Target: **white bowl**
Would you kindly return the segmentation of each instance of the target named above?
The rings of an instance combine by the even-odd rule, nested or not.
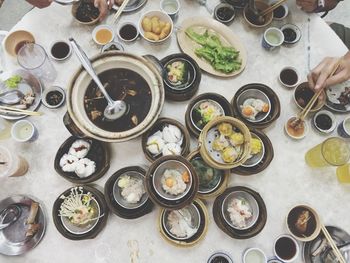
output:
[[[319,131],[323,133],[328,134],[332,132],[333,132],[337,125],[337,123],[336,118],[332,112],[325,110],[321,110],[314,115],[313,120],[314,127]],[[332,121],[332,124],[330,128],[326,130],[321,129],[316,123],[316,119],[320,114],[326,115],[330,117]]]
[[[278,77],[279,82],[284,86],[288,88],[292,88],[296,87],[299,83],[300,81],[300,77],[299,73],[296,68],[287,66],[287,67],[282,68]],[[297,76],[297,80],[295,84],[290,85],[285,83],[281,80],[281,73],[285,70],[291,70],[295,72]]]
[[[304,121],[304,134],[298,137],[294,136],[295,135],[290,134],[287,128],[288,128],[288,122],[292,117],[288,119],[284,126],[286,134],[292,138],[296,140],[299,140],[304,138],[307,134],[309,130],[309,127],[306,121]],[[294,115],[293,117],[295,117]]]
[[[282,20],[288,16],[289,10],[287,4],[283,4],[279,7],[283,7],[285,11],[285,12],[284,16],[280,17],[277,17],[273,16],[273,20]],[[272,5],[276,3],[275,1],[273,4],[272,2]]]
[[[33,140],[35,136],[36,130],[36,129],[32,122],[31,122],[27,120],[20,120],[16,122],[15,122],[12,127],[11,130],[11,134],[12,138],[18,142],[27,142]],[[23,129],[27,130],[28,129],[29,129],[27,133]],[[23,135],[26,134],[26,136]]]
[[[151,43],[161,43],[169,39],[172,34],[174,25],[173,26],[173,22],[169,15],[161,11],[155,10],[151,11],[150,11],[142,15],[139,21],[138,26],[139,31],[142,37],[147,41]],[[142,23],[143,18],[146,17],[146,16],[151,18],[151,17],[155,16],[159,18],[159,20],[163,21],[166,23],[170,23],[171,27],[171,29],[168,35],[168,36],[161,40],[156,41],[152,40],[150,40],[144,36],[145,31],[143,30]]]
[[[249,253],[253,253],[254,252],[258,254],[260,254],[263,259],[263,262],[267,262],[267,258],[265,254],[261,249],[257,248],[253,248],[255,247],[251,248],[250,248],[245,251],[243,255],[243,263],[251,263],[251,261],[246,261],[246,258]]]
[[[95,27],[92,33],[92,37],[95,43],[99,45],[105,45],[113,41],[115,37],[115,34],[112,28],[113,27],[111,27],[107,25],[100,25]],[[112,37],[109,42],[103,43],[99,42],[96,38],[96,35],[99,30],[102,30],[100,29],[105,29],[110,31],[112,33]]]

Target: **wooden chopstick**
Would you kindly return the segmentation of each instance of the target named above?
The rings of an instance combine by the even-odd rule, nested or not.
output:
[[[26,115],[39,116],[43,114],[40,112],[31,111],[27,110],[19,109],[12,107],[4,106],[0,106],[0,111],[6,113],[24,114]]]
[[[279,1],[275,3],[271,6],[267,8],[263,11],[262,12],[260,15],[260,16],[264,16],[271,12],[285,2],[287,0],[279,0]]]
[[[112,24],[116,23],[116,22],[123,11],[130,0],[124,0],[122,4],[119,8],[117,12],[114,16],[113,19]]]
[[[321,228],[323,233],[332,249],[336,256],[339,262],[344,263],[346,263],[345,260],[342,255],[335,243],[333,239],[326,228],[322,222],[321,224]]]
[[[299,119],[304,120],[306,116],[312,108],[315,103],[316,102],[318,98],[321,94],[323,90],[323,87],[316,92],[308,103],[305,107],[301,112],[299,116]],[[342,60],[342,56],[337,62],[329,76],[329,77],[335,74],[335,73],[339,67]]]

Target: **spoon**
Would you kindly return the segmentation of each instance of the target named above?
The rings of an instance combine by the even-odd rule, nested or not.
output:
[[[177,211],[181,216],[189,227],[193,229],[197,229],[196,228],[193,224],[191,219],[191,215],[189,214],[188,210],[187,210],[179,209],[181,210],[177,210]]]
[[[24,95],[21,91],[17,90],[11,90],[0,94],[0,102],[4,104],[11,105],[19,103],[24,96]]]
[[[8,207],[1,211],[0,216],[0,230],[2,230],[14,223],[14,222],[18,220],[18,219],[21,215],[21,208],[17,205],[9,205]]]
[[[85,53],[73,38],[70,38],[69,40],[76,54],[82,65],[90,76],[91,76],[94,81],[103,94],[108,103],[104,111],[104,117],[110,120],[114,120],[118,119],[123,116],[126,112],[128,107],[127,106],[127,105],[124,101],[120,100],[115,101],[110,97],[105,88],[101,82],[94,69],[90,61]]]

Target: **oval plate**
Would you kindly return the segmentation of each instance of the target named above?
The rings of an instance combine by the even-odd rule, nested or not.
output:
[[[350,112],[350,103],[346,104],[341,104],[338,99],[340,97],[343,92],[345,92],[346,88],[350,89],[350,81],[348,81],[343,83],[330,87],[326,90],[326,102],[325,106],[332,110],[337,112],[344,113]]]
[[[247,55],[246,50],[241,41],[229,28],[221,23],[210,18],[200,17],[193,17],[183,21],[180,28],[177,33],[177,38],[179,45],[183,52],[193,58],[198,64],[201,69],[213,75],[221,77],[232,77],[241,73],[244,69],[246,65],[247,61]],[[227,74],[216,70],[206,61],[198,57],[195,53],[195,49],[202,46],[192,40],[186,35],[185,30],[191,27],[194,27],[196,32],[200,33],[204,33],[205,30],[207,30],[211,33],[215,33],[219,36],[221,41],[224,46],[231,46],[241,53],[239,56],[242,61],[242,64],[240,69]]]
[[[15,75],[19,75],[22,77],[22,81],[18,85],[18,90],[22,91],[25,94],[31,91],[35,94],[35,99],[32,105],[25,110],[35,111],[39,107],[41,100],[42,90],[42,86],[40,81],[33,75],[29,72],[24,70],[17,70],[12,72],[5,72],[0,75],[0,93],[8,91],[13,89],[6,88],[2,82],[11,77]],[[11,120],[17,120],[23,118],[28,116],[21,114],[2,113],[1,112],[0,117]],[[4,104],[0,103],[0,105],[9,106]]]

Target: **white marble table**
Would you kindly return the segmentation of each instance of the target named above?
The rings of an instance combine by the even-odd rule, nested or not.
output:
[[[272,126],[265,130],[274,145],[275,157],[269,168],[259,174],[247,177],[232,174],[229,185],[245,185],[258,191],[265,200],[268,212],[267,224],[259,235],[248,240],[235,240],[226,235],[215,225],[212,215],[212,201],[207,204],[210,215],[210,223],[208,232],[204,240],[194,247],[189,249],[176,248],[165,242],[157,230],[158,207],[151,213],[138,219],[128,221],[111,214],[106,227],[94,240],[80,241],[70,241],[61,236],[53,224],[51,213],[53,203],[59,194],[73,185],[57,174],[53,168],[54,156],[61,143],[70,135],[62,123],[65,107],[57,110],[49,110],[42,106],[40,110],[46,114],[41,117],[30,117],[39,130],[39,137],[34,143],[17,143],[10,139],[1,142],[23,155],[29,162],[31,168],[25,176],[18,178],[8,178],[0,182],[0,200],[14,194],[29,194],[36,197],[43,202],[47,210],[48,224],[46,235],[38,247],[23,256],[13,257],[0,256],[0,262],[7,263],[103,262],[114,263],[136,262],[151,263],[206,262],[209,255],[218,250],[228,251],[236,262],[240,262],[243,251],[249,247],[256,246],[262,248],[270,258],[273,253],[273,241],[279,235],[286,232],[285,217],[288,210],[294,205],[300,203],[308,203],[318,210],[326,224],[339,226],[350,232],[350,222],[348,218],[350,207],[350,188],[339,184],[335,176],[335,169],[331,168],[313,170],[307,167],[304,161],[304,154],[308,149],[326,138],[311,130],[307,138],[301,141],[293,141],[284,134],[283,126],[288,117],[295,113],[297,109],[292,99],[292,91],[283,88],[276,79],[283,66],[297,66],[305,79],[307,71],[307,20],[310,16],[311,66],[315,66],[325,55],[339,56],[346,52],[346,48],[326,24],[316,15],[308,15],[298,10],[292,0],[289,4],[291,11],[285,22],[273,22],[277,27],[286,22],[292,22],[301,27],[303,34],[301,41],[292,47],[282,47],[270,52],[263,50],[260,43],[263,30],[250,29],[239,15],[230,27],[234,33],[240,37],[248,50],[248,63],[244,72],[234,79],[219,79],[203,73],[199,93],[210,92],[220,93],[230,100],[239,87],[252,82],[260,82],[268,85],[278,94],[282,107],[281,116]],[[52,41],[73,36],[91,56],[98,53],[99,49],[93,42],[91,38],[92,27],[79,26],[71,17],[69,7],[64,7],[54,4],[45,10],[33,9],[12,29],[25,29],[31,31],[38,42],[47,49]],[[111,167],[105,176],[95,183],[102,188],[109,176],[122,167],[138,164],[149,164],[142,153],[140,138],[120,144],[111,144]],[[153,46],[141,40],[131,44],[125,44],[126,50],[141,55],[149,53],[161,58],[169,54],[180,51],[174,34],[166,44]],[[53,63],[59,74],[54,83],[65,88],[72,74],[79,66],[78,60],[73,56],[65,63]],[[183,0],[178,23],[183,19],[194,15],[209,16],[205,8],[199,6],[194,0]],[[187,102],[177,103],[167,101],[161,115],[177,119],[183,123]],[[153,9],[158,9],[159,1],[149,0],[141,12]],[[141,13],[122,16],[120,21],[137,21]],[[8,69],[14,69],[19,67],[13,59],[7,57],[6,62]],[[214,6],[217,1],[210,1],[210,5]],[[336,119],[341,120],[345,117],[338,115]],[[193,141],[192,149],[196,146]]]

